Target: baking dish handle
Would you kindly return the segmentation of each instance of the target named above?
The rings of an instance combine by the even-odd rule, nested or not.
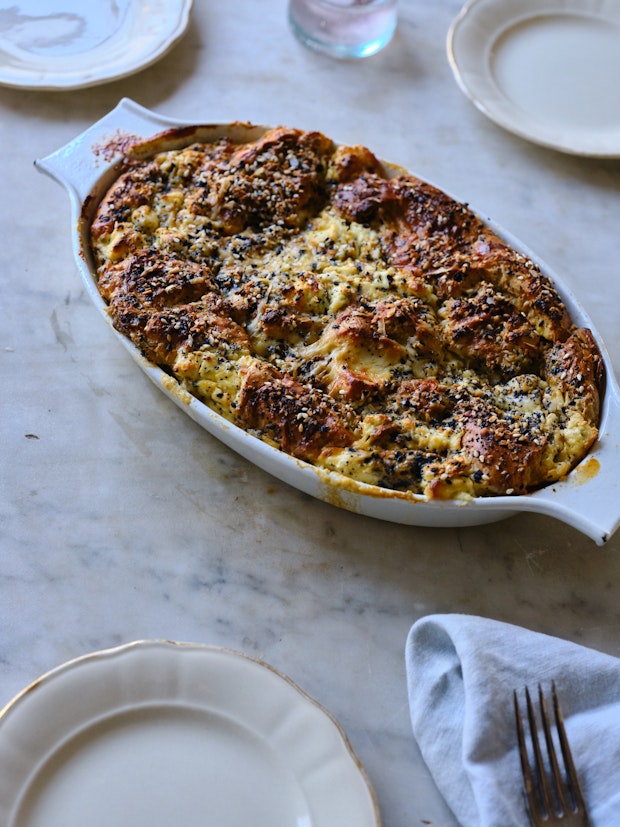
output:
[[[566,480],[535,493],[530,496],[527,510],[545,514],[555,517],[579,530],[601,545],[607,542],[620,525],[620,392],[614,378],[610,376],[601,421],[600,437],[584,460],[572,471]]]
[[[67,189],[75,206],[79,209],[103,173],[110,169],[110,164],[122,156],[129,140],[152,136],[154,132],[174,126],[179,126],[182,122],[156,114],[127,98],[122,98],[115,108],[63,147],[46,157],[35,160],[35,167],[55,180]],[[122,132],[117,126],[122,122]]]

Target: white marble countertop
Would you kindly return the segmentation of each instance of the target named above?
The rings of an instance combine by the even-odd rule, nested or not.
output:
[[[3,158],[0,193],[0,276],[2,401],[0,407],[0,707],[39,674],[72,657],[136,639],[161,638],[223,645],[261,658],[287,674],[338,718],[372,780],[385,827],[451,827],[456,824],[434,788],[411,736],[405,682],[404,644],[409,627],[420,616],[435,612],[468,612],[504,620],[620,654],[620,609],[616,589],[620,575],[620,533],[601,548],[580,533],[550,518],[528,514],[487,526],[456,530],[403,527],[356,516],[310,498],[268,476],[214,440],[173,406],[141,373],[90,304],[71,255],[68,199],[58,185],[35,171],[32,162],[63,145],[126,96],[165,115],[203,122],[242,120],[319,129],[339,141],[365,144],[382,157],[404,165],[504,225],[549,264],[583,303],[606,342],[614,365],[620,366],[618,220],[620,216],[620,162],[583,159],[536,147],[492,125],[458,90],[445,57],[445,37],[460,0],[402,0],[397,35],[387,50],[364,62],[337,62],[310,52],[296,42],[287,27],[285,0],[232,0],[225,4],[197,0],[184,40],[159,63],[127,79],[71,93],[0,89],[0,135]]]

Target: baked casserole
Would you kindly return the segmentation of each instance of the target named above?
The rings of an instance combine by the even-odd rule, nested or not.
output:
[[[337,145],[320,133],[278,127],[242,145],[226,139],[159,152],[146,159],[126,157],[120,173],[99,204],[89,232],[99,287],[116,329],[132,341],[145,357],[174,376],[181,386],[231,422],[301,461],[383,489],[423,495],[436,500],[526,493],[561,479],[583,458],[597,437],[603,362],[590,330],[576,327],[555,288],[536,264],[507,244],[468,207],[409,173],[384,166],[366,147]]]

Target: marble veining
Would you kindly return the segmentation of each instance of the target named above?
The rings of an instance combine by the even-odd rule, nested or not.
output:
[[[357,516],[312,499],[260,471],[211,437],[185,416],[144,377],[89,302],[72,257],[67,196],[55,183],[35,172],[32,162],[61,146],[127,96],[166,115],[201,121],[246,120],[319,129],[338,140],[364,143],[380,155],[436,183],[509,229],[553,268],[582,302],[605,340],[613,363],[620,366],[619,277],[616,228],[620,207],[620,163],[566,156],[531,145],[489,123],[457,90],[445,58],[445,35],[460,2],[401,0],[398,32],[387,50],[363,62],[338,62],[303,49],[286,27],[286,2],[260,3],[240,0],[230,8],[197,0],[185,39],[167,56],[139,74],[89,90],[59,93],[0,88],[0,144],[3,148],[0,195],[1,404],[0,409],[0,706],[43,672],[74,656],[139,638],[165,638],[223,645],[262,658],[287,674],[340,720],[376,790],[385,827],[456,827],[419,756],[409,725],[403,649],[410,624],[427,613],[456,611],[484,615],[571,639],[620,657],[619,535],[601,549],[573,529],[546,517],[524,515],[490,525],[459,530],[408,528]]]

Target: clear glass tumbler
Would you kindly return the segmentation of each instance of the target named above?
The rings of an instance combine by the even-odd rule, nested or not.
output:
[[[390,41],[396,28],[397,14],[397,0],[289,0],[289,21],[293,31],[300,41],[306,45],[335,57],[346,58],[364,57],[376,53]]]

